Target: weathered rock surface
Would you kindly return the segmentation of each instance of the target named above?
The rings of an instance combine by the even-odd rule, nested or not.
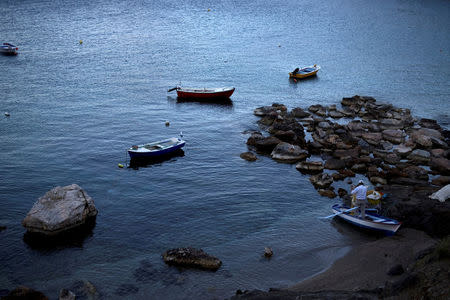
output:
[[[310,116],[311,114],[305,111],[301,108],[299,107],[295,107],[297,108],[292,109],[292,115],[297,118],[305,118]]]
[[[249,161],[256,161],[257,159],[256,155],[251,152],[243,152],[245,153],[241,153],[240,156],[243,159]]]
[[[80,187],[76,184],[63,187],[56,187],[48,192],[43,196],[39,198],[22,222],[22,224],[30,233],[38,233],[50,236],[56,235],[84,224],[97,215],[97,210],[91,197]]]
[[[321,161],[302,161],[304,162],[300,162],[296,165],[296,169],[301,172],[303,173],[312,174],[321,173],[323,170],[324,169],[323,164]]]
[[[220,268],[222,262],[217,258],[208,254],[201,249],[197,249],[189,247],[185,248],[180,248],[168,250],[162,255],[164,262],[168,264],[189,268],[190,267],[203,269],[210,270],[214,271]]]
[[[383,138],[388,141],[395,144],[400,144],[404,142],[406,135],[404,131],[402,130],[397,129],[391,130],[387,129],[389,130],[384,130],[382,133]]]
[[[327,189],[319,189],[318,192],[320,195],[326,197],[331,198],[335,198],[337,196],[335,192],[333,190]]]
[[[278,139],[278,138],[270,136],[265,138],[262,134],[258,133],[253,133],[247,141],[247,145],[252,146],[253,146],[259,151],[263,153],[269,153],[282,141]]]
[[[346,165],[345,166],[345,161],[344,161],[340,159],[331,158],[325,161],[324,167],[325,169],[334,170],[344,169]]]
[[[11,300],[15,299],[20,300],[20,299],[39,300],[48,300],[49,298],[42,293],[42,292],[34,290],[25,286],[20,286],[15,289],[9,292],[8,295],[2,297],[1,299],[4,300]]]
[[[426,182],[422,183],[414,179],[409,179],[409,183],[405,177],[404,182],[392,183],[397,181],[391,179],[389,184],[382,187],[382,193],[389,195],[382,204],[381,214],[403,222],[402,227],[408,227],[413,228],[427,232],[430,236],[442,237],[450,234],[450,201],[441,202],[428,197],[440,189],[439,187],[431,186]],[[408,182],[408,184],[403,183]]]
[[[71,291],[67,289],[61,289],[59,295],[59,300],[74,300],[76,299],[76,295]]]
[[[430,166],[432,170],[436,170],[438,172],[443,175],[450,175],[450,160],[449,160],[445,158],[439,158],[441,157],[437,158],[432,158],[430,162]]]
[[[420,149],[416,149],[409,154],[407,158],[415,163],[420,164],[428,164],[431,158],[431,155],[428,151]]]
[[[285,142],[280,142],[274,149],[271,154],[271,157],[276,160],[282,162],[289,163],[293,163],[306,159],[309,155],[309,153],[305,150],[301,149],[299,146],[290,144]]]
[[[327,173],[322,173],[320,174],[313,175],[310,177],[310,181],[316,188],[323,189],[327,188],[333,183],[333,179],[332,176]]]

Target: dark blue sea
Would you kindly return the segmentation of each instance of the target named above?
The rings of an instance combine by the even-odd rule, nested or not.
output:
[[[305,175],[298,172],[293,165],[277,163],[264,155],[251,164],[238,156],[247,150],[246,141],[251,130],[258,130],[254,108],[276,102],[289,106],[306,108],[313,104],[339,104],[343,96],[366,95],[411,110],[414,116],[436,119],[445,129],[450,127],[450,2],[445,0],[420,1],[416,0],[256,1],[157,0],[145,1],[67,1],[3,0],[1,4],[0,40],[18,45],[20,54],[14,57],[0,56],[0,225],[8,227],[0,233],[0,290],[10,290],[22,284],[39,290],[56,300],[61,288],[72,288],[86,281],[93,283],[101,299],[221,299],[230,297],[238,290],[281,288],[292,285],[325,269],[354,245],[374,238],[335,221],[319,221],[317,217],[329,215],[331,205],[339,200],[320,197]],[[99,213],[92,233],[73,245],[37,248],[25,243],[21,222],[36,200],[52,188],[77,183],[93,198]],[[178,135],[181,131],[186,142],[183,156],[136,168],[127,168],[127,147]],[[161,254],[168,249],[188,246],[200,248],[222,260],[223,266],[216,272],[181,270],[163,264]],[[166,91],[179,83],[192,87],[237,87],[229,105],[178,102],[175,94]],[[288,80],[288,72],[295,68],[319,63],[322,68],[316,78],[296,83]],[[274,256],[269,260],[262,258],[265,246],[273,248]]]

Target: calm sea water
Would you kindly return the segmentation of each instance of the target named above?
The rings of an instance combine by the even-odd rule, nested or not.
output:
[[[0,233],[0,289],[12,289],[21,284],[39,289],[55,300],[61,288],[72,288],[80,281],[91,281],[104,299],[206,299],[231,297],[236,290],[289,286],[323,270],[353,245],[372,238],[334,221],[318,221],[316,217],[330,214],[330,205],[337,201],[318,196],[307,177],[296,171],[294,165],[280,164],[262,155],[254,164],[240,159],[239,154],[246,151],[246,131],[258,129],[252,109],[275,102],[306,108],[313,104],[338,104],[343,96],[367,95],[411,109],[414,115],[436,119],[445,127],[449,128],[450,64],[450,1],[350,1],[152,1],[4,1],[0,2],[3,20],[0,24],[1,39],[18,45],[21,53],[16,57],[1,57],[0,104],[0,224],[8,228]],[[94,199],[99,213],[94,231],[78,245],[37,250],[24,242],[21,221],[37,199],[53,187],[77,183]],[[137,169],[117,167],[127,160],[126,148],[132,145],[178,135],[181,131],[186,142],[185,156]],[[185,246],[201,248],[224,261],[218,272],[182,271],[166,266],[160,256],[165,250]],[[236,86],[231,105],[180,103],[166,90],[181,82],[184,86],[203,87]],[[323,67],[317,78],[297,83],[289,82],[287,73],[297,67],[316,63]],[[276,253],[270,261],[261,258],[266,245]]]

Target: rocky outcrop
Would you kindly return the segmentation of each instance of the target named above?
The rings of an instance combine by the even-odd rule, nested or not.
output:
[[[402,227],[408,227],[413,228],[427,232],[430,236],[442,237],[450,234],[450,201],[441,202],[430,198],[431,195],[439,190],[439,187],[431,186],[427,182],[404,178],[396,184],[388,184],[383,186],[381,191],[388,196],[382,203],[382,214],[395,219],[399,220],[403,222]],[[393,180],[389,182],[397,182]]]
[[[408,186],[422,191],[414,195],[408,192],[408,198],[399,194],[399,199],[393,199],[391,203],[386,202],[383,206],[391,208],[391,216],[401,221],[406,220],[406,224],[416,224],[416,228],[425,230],[431,234],[450,232],[444,217],[446,208],[430,204],[429,196],[440,186],[448,184],[450,175],[449,145],[450,139],[450,132],[441,128],[436,121],[428,119],[417,119],[412,116],[410,110],[396,107],[387,103],[378,103],[373,97],[357,96],[342,98],[340,109],[334,105],[325,106],[321,104],[312,105],[305,109],[296,106],[290,113],[287,107],[281,104],[258,108],[254,113],[266,119],[263,127],[271,136],[265,137],[260,133],[252,135],[248,140],[247,144],[259,151],[272,154],[272,159],[278,159],[283,155],[278,153],[281,148],[286,152],[301,151],[304,156],[313,155],[320,156],[320,162],[301,162],[296,165],[296,169],[305,174],[312,174],[310,181],[321,195],[331,197],[335,195],[332,185],[334,181],[342,181],[357,174],[363,175],[375,186],[399,187]],[[308,142],[303,144],[305,130],[311,134]],[[339,171],[331,175],[322,173],[323,169]],[[345,124],[344,120],[333,121],[343,116],[352,120]],[[295,162],[298,157],[287,157],[286,162]],[[421,211],[425,211],[425,218],[418,220]],[[437,215],[427,215],[431,209]],[[441,205],[446,206],[447,202]]]
[[[319,174],[313,175],[310,177],[310,181],[316,188],[320,189],[324,189],[327,188],[333,183],[333,179],[332,176],[327,173],[323,173]]]
[[[220,268],[222,262],[217,258],[208,254],[201,249],[197,249],[189,247],[185,248],[180,248],[168,250],[162,255],[164,262],[168,264],[182,267],[191,268],[196,268],[210,270],[215,271]]]
[[[278,139],[278,138],[270,136],[269,137],[265,137],[260,133],[253,133],[247,141],[247,145],[255,147],[257,151],[264,153],[271,153],[276,146],[282,141]]]
[[[438,202],[443,202],[447,201],[450,197],[450,184],[447,185],[431,195],[430,198],[436,200],[440,201]]]
[[[274,149],[271,154],[271,157],[276,160],[282,162],[289,163],[293,163],[306,159],[309,155],[309,153],[305,150],[301,149],[299,146],[290,144],[285,142],[280,142]]]
[[[296,169],[302,173],[311,174],[321,173],[323,170],[324,169],[323,164],[321,161],[303,161],[305,162],[300,162],[296,165]]]
[[[48,192],[43,196],[39,198],[22,222],[22,225],[31,233],[37,233],[49,236],[55,236],[77,227],[81,226],[95,218],[97,214],[97,210],[91,197],[80,187],[76,184],[63,187],[56,187]]]

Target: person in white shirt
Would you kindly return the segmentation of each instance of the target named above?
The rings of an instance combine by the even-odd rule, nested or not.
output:
[[[367,188],[364,184],[363,180],[360,180],[355,188],[352,184],[351,188],[352,190],[350,194],[355,195],[356,201],[356,205],[359,206],[360,218],[363,219],[365,218],[365,210],[367,202],[366,193],[367,195]]]

